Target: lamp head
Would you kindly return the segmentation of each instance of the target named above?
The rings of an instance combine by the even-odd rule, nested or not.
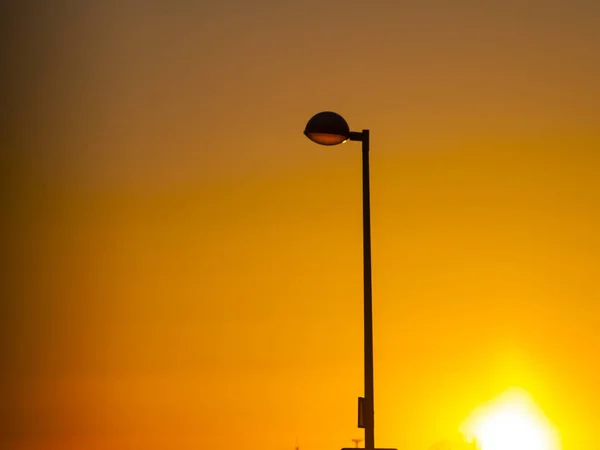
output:
[[[308,122],[303,133],[312,141],[322,145],[333,146],[345,142],[350,138],[350,130],[348,125],[344,118],[335,112],[325,111],[314,115]]]

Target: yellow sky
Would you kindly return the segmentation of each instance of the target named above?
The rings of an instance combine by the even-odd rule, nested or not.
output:
[[[362,394],[362,274],[360,146],[352,142],[335,148],[316,147],[301,134],[307,120],[319,110],[337,110],[355,130],[371,129],[372,226],[374,303],[376,444],[381,447],[421,450],[454,433],[473,409],[513,386],[527,390],[561,432],[564,450],[597,447],[599,323],[600,123],[600,7],[591,2],[490,2],[483,6],[458,6],[443,2],[226,2],[214,6],[175,0],[168,2],[20,2],[10,16],[6,105],[10,109],[4,167],[7,277],[5,300],[5,439],[11,449],[231,449],[292,450],[297,440],[303,450],[338,450],[362,434],[356,427],[356,397]]]

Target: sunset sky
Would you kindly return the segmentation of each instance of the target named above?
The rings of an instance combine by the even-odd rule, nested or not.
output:
[[[370,129],[375,363],[375,419],[377,447],[423,450],[455,433],[473,410],[513,386],[527,391],[560,432],[564,450],[588,450],[599,447],[600,346],[600,1],[536,1],[211,1],[200,0],[44,1],[22,0],[3,13],[5,123],[3,151],[3,253],[6,279],[3,289],[2,437],[5,449],[294,450],[341,450],[363,434],[356,426],[357,397],[363,395],[360,144],[354,142],[327,149],[312,143],[301,134],[308,119],[322,109],[343,114],[353,130]]]

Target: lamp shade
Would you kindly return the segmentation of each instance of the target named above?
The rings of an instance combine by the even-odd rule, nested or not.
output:
[[[342,143],[349,139],[350,134],[350,130],[348,125],[344,118],[335,112],[325,111],[314,115],[307,123],[304,133],[307,137],[318,144],[330,146]]]

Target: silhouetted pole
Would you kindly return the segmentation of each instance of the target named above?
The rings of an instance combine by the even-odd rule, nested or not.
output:
[[[319,144],[328,146],[337,145],[349,140],[362,142],[362,172],[363,218],[364,297],[364,381],[365,387],[364,400],[360,411],[365,432],[365,450],[375,450],[374,435],[374,403],[373,346],[372,290],[370,206],[369,148],[369,129],[361,132],[351,132],[347,123],[339,114],[329,111],[324,111],[313,116],[307,124],[304,133],[309,139]]]
[[[374,435],[374,380],[373,357],[373,329],[372,306],[372,285],[370,207],[370,185],[369,162],[369,130],[363,130],[361,138],[362,144],[362,167],[363,201],[363,247],[364,269],[364,372],[365,395],[364,406],[365,450],[375,450]]]

